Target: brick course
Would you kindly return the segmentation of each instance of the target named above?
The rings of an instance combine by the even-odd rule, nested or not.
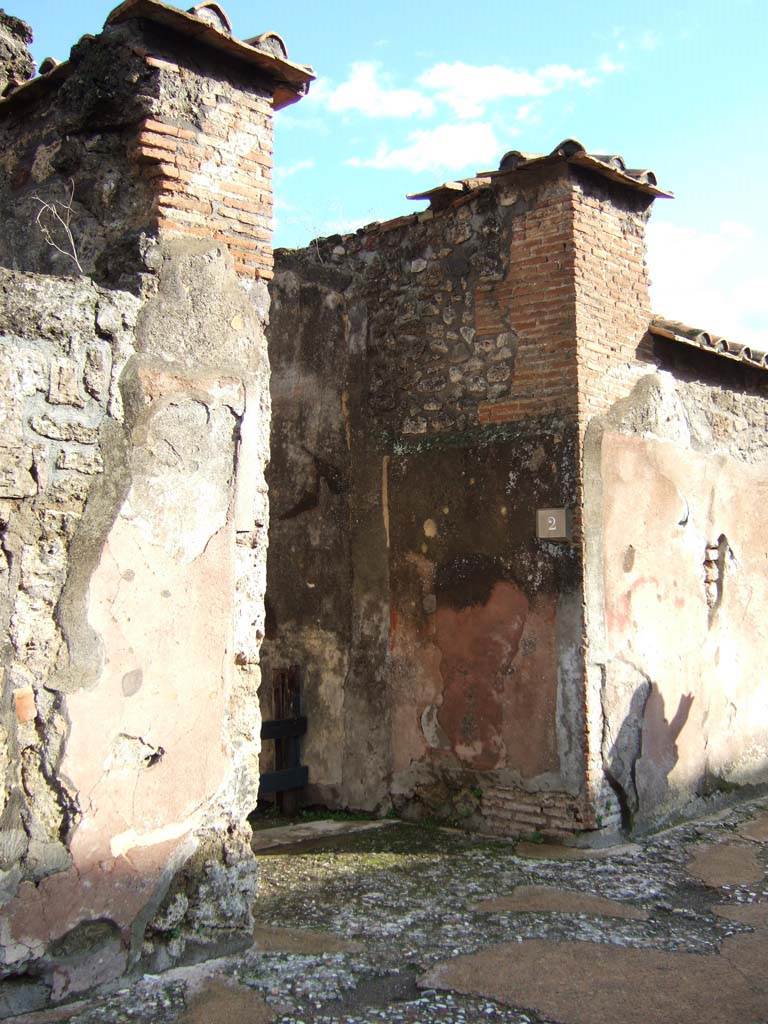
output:
[[[205,107],[206,113],[196,125],[174,123],[174,114],[184,113],[169,105],[168,116],[145,118],[139,126],[134,156],[154,193],[151,225],[162,236],[186,235],[213,238],[226,244],[235,261],[236,270],[242,277],[271,279],[273,265],[271,242],[272,188],[272,110],[266,96],[248,96],[242,86],[219,84],[215,100]],[[197,74],[176,64],[171,73],[189,77]],[[160,67],[161,78],[169,69]]]
[[[483,788],[482,803],[482,812],[487,828],[492,832],[501,835],[520,836],[537,832],[549,839],[566,838],[575,832],[594,827],[594,816],[584,803],[583,799],[561,792],[529,792],[518,787],[488,786]]]
[[[645,230],[650,204],[650,197],[607,185],[579,181],[574,192],[572,228],[576,258],[573,266],[576,309],[576,330],[579,394],[579,418],[583,430],[593,416],[606,412],[614,402],[628,393],[639,376],[653,368],[651,348],[647,340],[648,325],[651,318],[648,275],[645,260]]]

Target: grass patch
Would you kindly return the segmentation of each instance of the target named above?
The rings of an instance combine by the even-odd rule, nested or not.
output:
[[[282,813],[275,803],[258,809],[251,813],[248,818],[249,823],[255,831],[319,821],[369,821],[376,820],[370,813],[359,811],[331,810],[324,808],[312,807],[300,808],[295,816],[290,817]]]

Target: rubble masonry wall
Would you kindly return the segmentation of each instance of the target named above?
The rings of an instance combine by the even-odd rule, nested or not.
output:
[[[581,635],[580,561],[575,545],[539,543],[533,533],[536,507],[574,506],[579,492],[573,258],[569,245],[573,181],[561,170],[477,191],[444,211],[423,213],[317,243],[298,253],[279,254],[270,331],[274,420],[269,478],[272,501],[264,701],[269,700],[269,671],[296,665],[303,671],[309,731],[303,752],[312,784],[307,798],[380,809],[392,804],[405,816],[433,815],[503,832],[542,830],[555,835],[590,825],[590,811],[584,801],[583,697],[579,647]]]
[[[248,939],[256,877],[245,818],[257,802],[260,737],[258,692],[268,514],[264,468],[268,457],[270,401],[264,329],[268,307],[271,117],[269,85],[144,22],[129,22],[80,41],[67,77],[15,95],[0,107],[0,363],[0,486],[2,517],[3,710],[0,731],[0,898],[3,904],[0,956],[6,1013],[57,1001],[114,976],[139,959],[155,969]],[[72,236],[80,270],[35,229],[38,201],[66,203],[72,193]]]
[[[304,673],[310,800],[439,817],[509,834],[647,827],[713,794],[764,781],[766,758],[759,664],[765,650],[760,561],[765,555],[753,512],[764,484],[766,388],[761,371],[652,337],[644,234],[651,199],[581,170],[562,168],[507,176],[436,209],[279,255],[270,338],[275,416],[270,484],[273,501],[263,702],[269,700],[269,673],[295,664]],[[553,506],[573,509],[573,543],[558,545],[534,540],[534,509]]]

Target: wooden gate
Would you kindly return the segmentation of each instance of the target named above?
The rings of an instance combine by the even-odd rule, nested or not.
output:
[[[301,674],[298,665],[286,669],[274,670],[272,678],[274,719],[262,722],[261,737],[263,741],[269,740],[275,742],[275,770],[261,774],[260,781],[259,798],[272,794],[278,794],[280,807],[286,813],[295,813],[298,791],[308,783],[308,768],[301,765],[301,737],[307,732],[307,718],[302,715]]]

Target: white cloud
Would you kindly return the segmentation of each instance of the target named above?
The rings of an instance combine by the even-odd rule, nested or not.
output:
[[[652,281],[651,294],[654,312],[750,344],[768,349],[768,271],[762,258],[768,239],[760,238],[749,226],[736,222],[723,221],[717,228],[700,230],[664,222],[651,223],[648,232],[648,260]]]
[[[275,170],[275,176],[276,180],[283,180],[292,176],[301,171],[315,167],[315,161],[311,159],[305,159],[288,166],[278,167]]]
[[[597,72],[564,64],[549,64],[534,70],[517,69],[500,65],[472,65],[460,61],[434,64],[419,76],[414,87],[400,88],[393,85],[392,76],[384,71],[380,62],[359,61],[352,64],[347,79],[338,85],[325,78],[315,83],[309,93],[309,102],[337,114],[359,113],[370,118],[428,118],[435,114],[438,102],[447,104],[460,119],[475,120],[483,115],[490,103],[512,99],[539,99],[568,88],[588,88],[598,83],[600,74],[607,75],[623,70],[623,66],[605,55],[599,59]],[[532,106],[529,102],[520,108],[519,120],[525,120]]]
[[[624,65],[613,61],[608,55],[604,55],[600,58],[598,66],[600,71],[605,74],[612,74],[620,72],[624,70]]]
[[[325,86],[318,91],[315,86],[315,99],[321,101],[331,112],[340,113],[355,111],[373,118],[391,117],[395,118],[420,117],[430,116],[434,111],[434,102],[418,90],[390,87],[389,76],[381,72],[380,65],[374,62],[356,62],[351,67],[348,79],[336,87]]]
[[[279,127],[281,131],[300,131],[304,134],[311,134],[319,136],[327,136],[331,131],[325,115],[319,116],[307,116],[306,111],[310,107],[308,106],[299,113],[293,114],[283,111],[279,112]],[[307,105],[309,96],[306,101]]]
[[[507,98],[544,97],[569,85],[587,87],[595,84],[597,79],[587,71],[562,64],[544,66],[533,72],[496,65],[470,65],[463,62],[439,63],[425,72],[418,79],[419,85],[435,91],[438,99],[450,106],[460,118],[473,118],[481,116],[490,102]]]
[[[650,29],[641,34],[639,41],[640,48],[647,51],[653,51],[659,46],[660,40],[658,34]]]
[[[535,103],[522,104],[518,109],[515,116],[517,121],[524,122],[530,122],[534,119]]]
[[[374,214],[369,213],[355,217],[332,217],[324,222],[322,228],[322,232],[324,236],[338,234],[343,235],[353,233],[366,224],[368,224],[378,219]]]
[[[433,129],[410,132],[408,138],[408,144],[400,148],[391,149],[386,143],[380,143],[375,155],[369,159],[353,158],[347,161],[352,166],[382,169],[405,169],[415,172],[447,169],[455,173],[471,164],[473,168],[493,160],[498,155],[500,146],[492,127],[487,123],[473,122],[459,125],[445,124]]]

